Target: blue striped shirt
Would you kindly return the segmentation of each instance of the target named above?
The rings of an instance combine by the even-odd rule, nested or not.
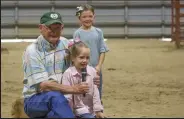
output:
[[[23,82],[24,86],[23,91],[23,97],[26,98],[31,96],[39,91],[39,83],[51,79],[58,81],[60,81],[63,73],[69,66],[69,62],[67,62],[66,58],[67,54],[68,44],[68,40],[62,37],[60,39],[56,47],[53,46],[46,40],[44,38],[41,34],[37,39],[36,42],[33,43],[28,46],[23,55],[23,62],[24,78]]]

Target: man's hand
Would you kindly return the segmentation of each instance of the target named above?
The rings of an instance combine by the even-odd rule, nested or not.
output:
[[[40,92],[45,91],[50,91],[52,90],[48,88],[48,84],[52,84],[50,83],[55,84],[57,84],[57,81],[53,80],[49,80],[47,81],[41,82],[40,85]]]
[[[45,91],[60,91],[61,93],[70,94],[83,94],[88,92],[89,91],[89,87],[87,83],[85,82],[81,82],[83,83],[74,86],[70,86],[61,84],[59,84],[55,81],[49,80],[50,81],[45,81],[40,83],[40,92]]]
[[[84,82],[80,83],[82,84],[78,84],[74,86],[73,87],[73,92],[76,94],[83,94],[88,92],[89,90],[89,88],[88,83]]]
[[[93,79],[95,86],[96,84],[99,89],[100,85],[100,76],[98,75],[97,74],[95,78],[94,76],[94,81]]]
[[[96,116],[96,118],[106,118],[102,112],[95,112]]]

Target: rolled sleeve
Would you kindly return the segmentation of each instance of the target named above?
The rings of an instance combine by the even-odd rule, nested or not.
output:
[[[24,82],[24,84],[26,84],[30,87],[35,87],[33,86],[39,87],[37,86],[36,85],[43,81],[48,80],[48,74],[45,69],[43,62],[42,62],[40,57],[37,52],[33,52],[33,51],[28,50],[26,51],[25,52],[23,56],[23,65],[24,71],[26,78]]]
[[[106,44],[104,40],[103,32],[100,30],[100,37],[101,35],[100,40],[100,53],[108,52],[109,50],[109,49]]]

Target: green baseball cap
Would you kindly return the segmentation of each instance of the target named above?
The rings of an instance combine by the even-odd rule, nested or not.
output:
[[[40,19],[40,24],[46,24],[44,25],[48,26],[52,24],[57,23],[63,24],[62,18],[60,14],[57,12],[46,12],[48,13],[44,13]]]

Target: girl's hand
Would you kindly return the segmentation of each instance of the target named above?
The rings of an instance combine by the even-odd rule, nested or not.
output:
[[[105,118],[104,114],[101,112],[95,112],[96,116],[96,118]]]

